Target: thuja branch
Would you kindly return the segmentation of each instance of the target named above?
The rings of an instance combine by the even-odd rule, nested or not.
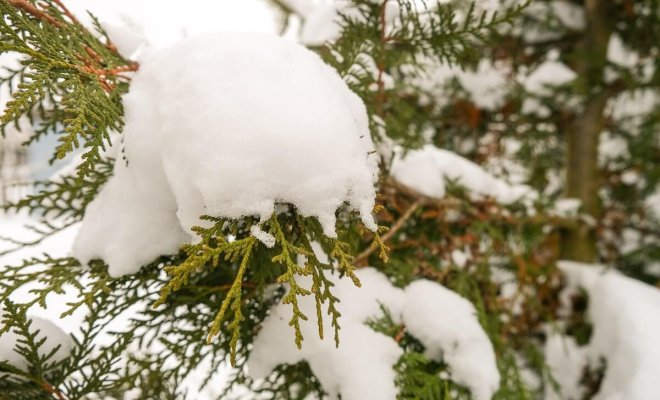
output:
[[[238,341],[240,337],[240,324],[245,319],[241,311],[242,303],[242,299],[243,277],[247,268],[253,246],[256,241],[255,237],[248,237],[243,248],[243,254],[236,277],[224,300],[223,301],[221,307],[216,316],[211,327],[207,338],[207,342],[211,341],[213,337],[219,333],[229,306],[234,313],[234,318],[227,328],[232,332],[232,336],[230,344],[230,359],[231,365],[236,365],[236,349]]]
[[[161,293],[153,308],[162,305],[176,292],[184,288],[195,288],[200,275],[208,275],[222,264],[223,274],[231,273],[232,284],[211,284],[212,289],[204,295],[224,295],[206,337],[208,343],[225,328],[231,332],[230,347],[230,360],[233,365],[236,361],[237,348],[241,335],[241,325],[245,319],[243,310],[246,298],[242,290],[250,287],[252,293],[259,293],[273,280],[253,279],[266,271],[253,269],[253,263],[267,255],[274,264],[280,266],[280,272],[274,281],[287,287],[287,291],[282,298],[282,303],[292,305],[292,315],[289,324],[295,332],[294,341],[298,347],[302,347],[303,339],[301,324],[309,319],[298,300],[304,296],[314,296],[319,336],[323,338],[323,305],[328,304],[327,311],[335,332],[335,342],[339,344],[339,312],[336,306],[339,300],[330,290],[334,284],[326,275],[325,270],[332,270],[334,266],[353,281],[356,286],[360,286],[349,245],[339,239],[326,237],[314,228],[319,223],[311,217],[307,220],[292,213],[273,214],[266,222],[259,222],[252,218],[233,220],[205,216],[201,218],[214,224],[209,227],[194,227],[193,231],[200,237],[199,242],[181,247],[188,257],[180,264],[164,267],[170,279],[161,289]],[[311,245],[312,240],[326,243],[329,248],[329,263],[320,263]],[[257,226],[266,235],[270,235],[274,242],[265,244],[250,234]],[[305,287],[299,277],[311,277],[311,287]],[[382,240],[375,244],[381,247],[381,253],[387,252]],[[374,235],[380,240],[380,231]],[[229,317],[231,322],[224,325]]]
[[[39,19],[43,20],[53,25],[58,27],[63,26],[61,22],[43,10],[25,0],[5,0],[10,4],[15,7],[24,11]]]
[[[0,53],[11,52],[21,55],[22,73],[13,79],[0,82],[12,95],[0,120],[0,130],[10,124],[17,124],[21,118],[44,123],[53,127],[53,133],[62,133],[56,155],[60,160],[81,146],[86,149],[77,171],[80,180],[92,174],[103,161],[102,155],[110,140],[110,131],[120,132],[123,124],[123,108],[120,97],[128,90],[126,74],[137,70],[139,65],[123,57],[109,39],[97,20],[92,16],[95,32],[90,31],[65,7],[61,0],[45,0],[34,3],[26,0],[0,0],[0,11],[4,17],[0,21]],[[38,128],[28,140],[32,142],[39,133]]]
[[[302,345],[303,337],[300,325],[300,320],[306,321],[308,318],[300,309],[298,302],[298,297],[313,294],[310,290],[302,288],[295,279],[296,275],[309,275],[310,272],[296,263],[294,259],[294,254],[299,254],[308,257],[313,253],[310,251],[293,245],[288,241],[276,217],[271,218],[271,230],[274,236],[281,246],[281,253],[273,258],[272,261],[278,263],[283,264],[287,271],[278,278],[278,283],[288,283],[289,289],[281,301],[285,304],[291,304],[293,312],[289,325],[294,327],[295,333],[295,343],[299,349]],[[322,332],[322,327],[319,331]]]
[[[368,258],[374,251],[380,247],[381,253],[381,258],[383,258],[382,252],[389,250],[385,244],[398,232],[420,207],[424,203],[423,199],[418,198],[390,228],[381,238],[377,238],[369,247],[356,256],[354,263],[357,265],[364,265]],[[387,257],[385,252],[385,258]]]

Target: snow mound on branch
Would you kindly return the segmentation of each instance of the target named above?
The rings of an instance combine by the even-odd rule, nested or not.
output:
[[[544,400],[580,399],[584,398],[584,388],[580,383],[580,379],[584,371],[584,367],[587,363],[585,347],[579,347],[574,338],[550,331],[548,335],[544,346],[545,362],[552,372],[554,379],[559,383],[559,387],[555,388],[551,385],[547,385],[544,390]]]
[[[73,339],[55,324],[48,320],[41,318],[32,316],[27,318],[31,321],[30,331],[33,332],[39,331],[36,337],[36,341],[45,340],[43,344],[39,349],[39,355],[44,356],[48,355],[57,348],[53,356],[49,359],[49,363],[60,361],[68,357],[73,347]],[[11,329],[0,336],[0,361],[4,361],[21,370],[25,370],[29,367],[28,362],[23,356],[15,351],[22,337]],[[4,311],[0,309],[0,317]]]
[[[492,344],[476,318],[477,313],[471,302],[433,281],[419,280],[405,287],[406,301],[403,313],[403,322],[408,332],[421,341],[426,346],[426,355],[431,359],[444,361],[450,366],[452,380],[469,388],[475,400],[489,400],[498,389],[500,378]]]
[[[548,88],[566,84],[576,79],[577,74],[565,64],[559,61],[545,61],[530,73],[528,76],[520,78],[521,83],[528,92],[539,95],[548,95],[552,92]]]
[[[445,180],[450,179],[467,188],[474,196],[489,196],[504,204],[508,204],[525,199],[535,199],[537,195],[530,186],[510,184],[490,174],[477,164],[452,152],[431,145],[427,145],[419,149],[410,151],[404,154],[400,149],[396,150],[391,170],[392,176],[399,182],[429,197],[442,198],[446,193]]]
[[[319,337],[317,326],[313,323],[300,324],[304,339],[301,351],[297,349],[292,336],[292,330],[288,323],[291,317],[291,307],[280,303],[272,308],[255,340],[248,364],[249,374],[255,378],[263,378],[269,375],[274,368],[281,364],[293,364],[306,360],[330,397],[335,398],[340,394],[344,400],[369,399],[394,399],[396,391],[395,384],[395,372],[392,367],[402,354],[402,350],[395,341],[363,324],[368,317],[379,316],[381,303],[395,315],[400,315],[404,301],[403,291],[392,286],[384,275],[370,268],[358,272],[363,288],[356,288],[349,279],[334,279],[333,294],[342,300],[336,307],[341,314],[340,346],[336,347],[332,335],[331,319],[324,313],[324,327],[327,335],[331,336],[322,341]],[[301,310],[308,316],[315,315],[315,301],[311,295],[298,300]],[[310,288],[312,279],[300,279],[301,286]]]
[[[595,400],[617,400],[622,399],[655,400],[660,398],[660,383],[657,373],[660,369],[660,349],[657,345],[657,339],[660,335],[660,290],[624,276],[614,270],[605,270],[602,266],[563,261],[558,264],[568,279],[569,291],[582,286],[589,294],[588,314],[593,326],[593,333],[589,343],[583,350],[589,363],[595,367],[600,366],[600,358],[605,358],[607,365],[604,378],[599,391],[594,397]],[[555,359],[554,371],[577,369],[573,363],[580,362],[582,357],[566,357],[564,364]],[[560,381],[566,388],[576,384],[569,380],[568,385]],[[568,378],[579,381],[579,374]]]
[[[334,278],[334,294],[343,301],[336,306],[341,313],[340,345],[338,349],[331,338],[319,339],[316,324],[306,323],[301,326],[305,339],[301,350],[296,349],[288,323],[291,313],[290,306],[280,303],[272,308],[255,340],[248,362],[248,369],[251,376],[257,379],[267,377],[279,364],[293,364],[305,360],[332,399],[340,396],[346,400],[378,399],[382,400],[395,399],[397,395],[394,366],[403,354],[401,347],[391,338],[373,330],[365,324],[366,319],[382,316],[381,305],[387,308],[395,323],[404,323],[407,330],[426,346],[428,356],[438,361],[443,360],[449,365],[453,380],[468,387],[476,400],[489,400],[499,385],[499,376],[491,343],[479,325],[474,307],[465,299],[435,283],[426,281],[415,281],[404,290],[394,287],[383,274],[370,267],[357,271],[363,287],[357,289],[349,280]],[[307,315],[315,315],[315,303],[311,296],[299,300],[300,309]],[[331,321],[324,313],[324,327],[328,332]],[[312,284],[307,278],[299,283],[307,288]]]
[[[126,124],[123,135],[126,160],[118,160],[113,177],[87,209],[81,230],[74,246],[74,255],[83,262],[102,257],[109,265],[111,275],[117,276],[134,272],[160,255],[175,252],[181,244],[189,239],[189,227],[200,224],[199,216],[204,214],[234,219],[253,215],[265,221],[274,213],[276,203],[293,203],[302,215],[317,217],[327,236],[335,236],[335,211],[346,202],[360,214],[368,229],[377,229],[372,215],[377,164],[369,131],[365,106],[333,69],[323,63],[317,55],[301,46],[273,36],[258,34],[216,33],[189,39],[166,49],[148,51],[132,81],[130,91],[124,98]]]
[[[414,83],[421,88],[433,93],[439,89],[443,91],[448,82],[452,79],[457,79],[461,87],[468,93],[470,101],[480,108],[488,110],[495,110],[503,105],[507,92],[508,75],[511,71],[507,66],[493,63],[487,60],[482,60],[477,66],[475,70],[464,70],[456,66],[451,66],[429,59],[425,68],[426,73],[418,78],[414,79]]]

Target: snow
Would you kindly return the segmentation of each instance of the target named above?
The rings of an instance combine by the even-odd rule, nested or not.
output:
[[[579,31],[584,29],[586,25],[585,9],[578,5],[574,4],[567,0],[555,0],[550,3],[554,16],[558,18],[563,25],[572,30]]]
[[[24,260],[30,257],[39,256],[46,253],[53,257],[64,257],[68,255],[73,239],[77,233],[79,225],[74,224],[47,238],[35,246],[26,246],[4,255],[0,256],[0,269],[7,265],[15,265],[19,264]],[[34,218],[30,217],[24,211],[18,214],[14,213],[7,213],[0,211],[0,237],[10,238],[16,241],[31,242],[40,236],[28,227],[35,227],[42,230],[47,228]],[[7,241],[0,240],[0,252],[8,251],[17,247],[17,246]],[[49,221],[57,226],[61,222],[57,221]]]
[[[453,263],[460,268],[462,268],[466,266],[468,261],[472,258],[469,249],[465,249],[465,251],[457,249],[455,249],[450,253],[450,257]]]
[[[599,162],[602,166],[609,162],[614,161],[620,158],[625,158],[629,156],[628,143],[622,136],[616,136],[609,131],[605,130],[600,135],[598,151]]]
[[[568,83],[572,81],[577,77],[576,73],[565,64],[559,61],[548,60],[541,64],[532,71],[528,76],[519,78],[525,88],[528,92],[540,95],[546,95],[551,94],[547,86],[560,86]]]
[[[337,0],[327,3],[322,3],[315,6],[304,8],[301,14],[304,18],[304,23],[302,27],[300,41],[307,46],[320,46],[328,42],[332,42],[336,40],[341,36],[342,26],[342,19],[340,14],[359,20],[363,20],[363,17],[359,10],[349,1],[343,0]],[[394,0],[387,0],[384,14],[386,27],[391,26],[395,19],[400,15],[400,11],[398,2]],[[297,7],[293,9],[302,9],[302,7]]]
[[[350,6],[350,2],[344,1],[334,1],[330,3],[318,5],[311,10],[305,17],[301,32],[301,43],[310,46],[320,46],[327,42],[333,41],[340,37],[341,31],[339,12],[347,12],[352,16],[357,16],[355,12],[351,12]]]
[[[660,335],[660,290],[597,265],[584,264],[566,261],[560,261],[559,266],[566,276],[569,284],[568,293],[578,287],[584,288],[589,294],[588,316],[593,325],[593,333],[589,343],[584,349],[587,358],[592,366],[598,366],[600,358],[606,358],[607,366],[602,384],[599,391],[592,399],[597,400],[654,400],[660,398],[660,382],[657,378],[657,373],[660,369],[660,349],[657,345],[657,339]],[[554,359],[553,374],[557,377],[565,376],[562,372],[570,368],[576,369],[581,357],[577,355],[562,359],[558,357]],[[558,381],[565,387],[571,387],[580,376],[566,376],[569,381]]]
[[[628,118],[638,117],[647,115],[653,112],[660,104],[660,98],[654,90],[645,89],[633,91],[626,91],[611,99],[608,104],[607,113],[611,114],[612,118],[619,121]]]
[[[411,284],[404,290],[394,287],[383,274],[372,268],[365,268],[357,271],[363,287],[357,289],[349,280],[333,277],[333,293],[342,300],[337,307],[341,314],[340,344],[337,348],[331,339],[319,339],[316,325],[310,321],[301,325],[305,339],[301,351],[295,347],[289,322],[291,310],[289,305],[279,304],[272,308],[256,338],[248,362],[248,371],[253,378],[264,378],[280,364],[292,364],[306,360],[330,397],[348,400],[375,399],[387,400],[397,398],[393,366],[402,354],[402,350],[394,340],[373,330],[365,324],[366,319],[382,316],[381,305],[387,308],[395,323],[404,323],[407,331],[423,342],[430,357],[447,362],[450,367],[452,379],[468,387],[476,400],[488,400],[499,386],[499,377],[492,346],[476,318],[474,307],[465,299],[435,283],[427,281],[418,281]],[[308,316],[316,314],[314,298],[307,297],[299,300],[300,309]],[[303,287],[309,287],[312,283],[307,277],[300,281]],[[324,327],[330,326],[330,318],[324,315]]]
[[[335,211],[346,202],[360,213],[365,226],[373,231],[376,227],[372,214],[377,164],[369,131],[366,110],[360,98],[352,92],[333,69],[323,63],[317,55],[301,46],[270,35],[217,33],[187,40],[163,50],[152,50],[146,55],[132,81],[130,92],[124,97],[126,123],[123,134],[127,163],[117,162],[113,177],[89,206],[73,250],[74,256],[85,262],[100,257],[108,263],[111,275],[116,276],[136,272],[140,266],[163,254],[175,252],[179,245],[189,240],[188,229],[200,223],[199,216],[204,214],[233,219],[254,215],[265,221],[272,215],[276,203],[293,203],[302,215],[317,217],[326,235],[335,236]]]
[[[340,344],[337,348],[331,338],[319,339],[316,325],[312,321],[300,325],[305,339],[301,350],[296,349],[292,329],[289,325],[291,310],[289,305],[279,304],[272,308],[253,344],[253,349],[248,360],[248,371],[253,378],[265,378],[279,364],[294,364],[305,359],[332,399],[340,394],[344,400],[379,399],[394,399],[396,395],[394,365],[402,354],[402,349],[390,338],[373,330],[364,323],[367,318],[381,316],[380,303],[388,308],[393,317],[400,316],[404,301],[403,291],[392,286],[386,277],[374,269],[366,268],[357,272],[363,287],[357,289],[350,280],[334,278],[333,294],[341,300],[337,307],[341,314]],[[314,297],[309,296],[298,300],[303,313],[311,317],[316,314]],[[327,331],[331,329],[331,319],[324,314],[324,326]],[[304,287],[311,287],[311,279],[305,278],[298,282]]]
[[[142,47],[148,46],[148,42],[146,38],[143,30],[140,26],[129,19],[125,18],[123,25],[118,25],[107,23],[103,23],[102,26],[114,45],[116,46],[119,53],[126,57],[132,58]]]
[[[446,84],[449,79],[456,78],[460,84],[468,93],[471,101],[480,108],[488,110],[495,110],[503,105],[507,92],[507,76],[510,72],[510,68],[504,65],[500,65],[487,60],[481,60],[474,70],[463,70],[457,66],[452,66],[445,64],[436,62],[432,62],[424,69],[428,72],[416,80],[417,85],[428,90],[433,90],[434,86]]]
[[[60,361],[66,358],[70,353],[73,347],[73,339],[54,323],[48,320],[39,317],[27,316],[31,322],[30,331],[33,332],[39,331],[35,341],[45,340],[43,345],[39,349],[39,354],[43,356],[47,355],[57,348],[52,358],[49,359],[49,363]],[[25,370],[29,367],[28,362],[24,357],[15,351],[18,342],[23,337],[19,335],[12,330],[0,335],[0,361],[5,361],[19,369]],[[4,311],[0,309],[0,316]]]
[[[639,56],[635,53],[628,49],[627,49],[620,36],[616,34],[612,34],[610,38],[608,45],[607,54],[607,59],[611,62],[620,66],[629,68],[635,66],[639,61]]]
[[[544,392],[544,400],[580,399],[584,398],[584,387],[580,385],[580,379],[587,361],[585,348],[580,348],[573,337],[567,337],[556,332],[549,332],[544,347],[545,362],[552,373],[554,378],[560,384],[557,389],[551,385],[546,385]]]
[[[467,188],[474,197],[489,196],[504,204],[508,204],[525,199],[534,199],[537,195],[529,186],[510,184],[488,173],[478,165],[452,152],[430,145],[426,145],[419,149],[409,151],[404,154],[399,148],[396,152],[391,171],[392,176],[401,183],[429,197],[442,198],[446,193],[445,180],[450,179]]]
[[[645,206],[653,217],[660,220],[660,188],[658,188],[652,195],[648,196],[645,202]]]
[[[554,203],[553,212],[560,216],[565,217],[573,217],[577,216],[582,205],[581,199],[576,198],[563,198],[558,200]]]
[[[468,300],[434,282],[426,280],[418,280],[405,287],[406,300],[403,312],[403,322],[408,332],[421,341],[426,348],[426,355],[430,358],[447,363],[450,368],[452,380],[469,388],[474,400],[489,400],[498,389],[500,378],[492,344],[480,325],[475,308]]]
[[[294,12],[304,17],[307,17],[317,7],[315,3],[310,0],[281,0],[281,3],[285,5],[290,8]]]

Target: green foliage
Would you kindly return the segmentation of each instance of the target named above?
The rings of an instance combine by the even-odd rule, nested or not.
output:
[[[428,126],[428,110],[419,104],[419,89],[415,84],[416,78],[424,77],[426,68],[432,61],[462,66],[479,59],[479,50],[488,40],[493,31],[513,21],[525,7],[524,3],[496,12],[478,10],[476,3],[446,2],[435,4],[422,5],[406,0],[398,0],[399,16],[395,22],[386,26],[386,3],[367,0],[354,0],[350,8],[341,15],[342,36],[335,41],[319,49],[326,62],[333,66],[346,80],[354,91],[363,99],[369,111],[372,132],[376,141],[383,140],[383,134],[409,147],[416,147],[424,143],[422,133]],[[386,83],[388,75],[394,82],[391,86]]]
[[[422,354],[415,352],[410,352],[404,354],[395,366],[398,375],[397,382],[400,391],[398,398],[403,399],[433,400],[448,399],[471,399],[468,391],[459,387],[450,381],[439,378],[439,374],[444,370],[442,364],[431,361]]]
[[[331,292],[331,288],[334,284],[326,277],[326,272],[333,269],[332,265],[336,262],[340,271],[350,277],[357,286],[361,284],[354,272],[355,268],[351,263],[353,258],[347,252],[348,244],[337,239],[326,238],[318,229],[307,228],[315,223],[313,218],[303,218],[292,213],[289,218],[274,215],[264,224],[253,219],[229,220],[207,216],[202,217],[202,221],[207,221],[213,225],[208,228],[197,226],[192,229],[201,239],[198,243],[181,247],[188,257],[181,263],[164,268],[170,278],[169,282],[162,288],[160,297],[153,307],[157,307],[165,302],[172,293],[177,291],[189,284],[192,275],[205,270],[213,270],[219,267],[221,261],[239,265],[235,276],[209,330],[207,341],[211,342],[212,338],[220,333],[228,311],[233,312],[233,318],[227,328],[232,332],[230,362],[236,365],[236,350],[240,335],[241,324],[245,319],[242,313],[244,278],[254,252],[259,251],[272,254],[271,262],[281,266],[281,273],[276,279],[277,283],[286,285],[288,289],[281,301],[285,304],[290,304],[292,308],[292,315],[289,325],[294,328],[296,345],[301,348],[303,340],[300,323],[309,319],[298,307],[298,297],[313,295],[315,299],[319,337],[323,339],[324,331],[322,313],[322,307],[327,302],[336,344],[339,345],[339,320],[340,314],[336,308],[337,299]],[[321,263],[315,254],[311,244],[314,241],[327,241],[332,243],[332,249],[329,253],[329,263]],[[272,247],[260,242],[251,234],[251,230],[256,227],[266,230],[274,240]],[[312,285],[309,289],[301,287],[296,278],[303,276],[312,276]],[[287,233],[278,219],[285,221],[293,219],[294,225]],[[302,266],[296,257],[302,257],[306,260]],[[375,237],[380,238],[377,232]]]
[[[88,204],[92,201],[101,188],[111,176],[114,159],[104,159],[95,164],[95,169],[81,179],[75,174],[63,175],[48,181],[40,181],[35,183],[36,193],[30,194],[14,203],[8,203],[3,207],[8,211],[26,211],[50,219],[58,219],[74,221],[79,221],[82,217]]]
[[[91,33],[77,21],[59,1],[47,0],[35,6],[26,1],[17,3],[4,0],[0,2],[0,11],[4,17],[0,20],[0,54],[8,52],[19,54],[21,66],[18,70],[10,69],[0,83],[11,87],[12,99],[7,102],[4,113],[0,118],[2,132],[10,124],[17,123],[20,118],[41,119],[42,126],[30,140],[35,140],[48,131],[59,134],[60,143],[55,153],[55,158],[62,159],[79,148],[83,147],[82,161],[77,167],[77,177],[82,179],[94,173],[98,164],[103,161],[102,153],[110,142],[110,132],[121,130],[123,111],[120,97],[128,88],[122,72],[133,70],[137,67],[122,57],[97,23],[95,27],[100,38]],[[56,131],[57,124],[63,127],[63,132]]]

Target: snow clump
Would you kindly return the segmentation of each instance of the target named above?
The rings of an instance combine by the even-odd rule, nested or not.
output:
[[[272,308],[256,338],[247,364],[250,375],[256,379],[267,377],[279,364],[293,364],[306,360],[330,397],[351,400],[373,399],[386,400],[397,398],[394,366],[403,354],[403,350],[395,340],[370,328],[365,321],[382,315],[381,305],[385,307],[395,323],[405,325],[406,331],[422,342],[430,359],[447,362],[452,380],[469,388],[475,400],[489,400],[498,388],[500,379],[491,342],[479,324],[474,306],[464,298],[434,282],[421,280],[412,283],[403,290],[392,285],[386,276],[371,267],[357,271],[363,287],[357,289],[349,280],[332,277],[334,295],[343,300],[336,306],[341,314],[341,334],[339,348],[331,338],[319,339],[316,324],[307,323],[300,325],[305,338],[301,351],[296,348],[288,322],[290,318],[290,306],[279,303]],[[308,315],[316,314],[314,298],[309,296],[298,300],[301,311]],[[311,286],[310,278],[298,278],[302,286]],[[330,318],[324,313],[324,326],[331,326]]]
[[[359,212],[366,227],[372,230],[377,228],[371,213],[374,205],[377,161],[369,131],[366,109],[360,98],[350,90],[338,74],[315,54],[302,46],[271,35],[240,33],[213,33],[189,39],[162,50],[145,49],[139,70],[132,79],[130,91],[124,98],[126,124],[123,133],[125,159],[118,159],[113,176],[88,208],[72,254],[84,263],[96,258],[105,259],[112,277],[132,273],[161,255],[175,253],[181,244],[191,239],[189,227],[200,224],[200,215],[237,219],[246,216],[256,216],[265,222],[274,212],[276,203],[292,203],[301,215],[317,217],[327,236],[335,237],[336,210],[346,203]],[[273,241],[263,232],[255,232],[268,245]]]
[[[401,149],[395,149],[395,155],[392,163],[391,174],[397,181],[427,196],[437,198],[443,198],[446,193],[446,179],[453,180],[468,189],[471,195],[477,198],[485,196],[491,197],[503,204],[509,204],[524,200],[532,201],[539,196],[532,188],[526,185],[509,183],[490,174],[477,164],[450,151],[438,148],[432,145],[426,145],[421,148],[404,153]]]
[[[565,300],[580,287],[587,291],[589,300],[588,315],[593,327],[593,333],[588,344],[579,349],[579,353],[562,357],[556,354],[560,347],[556,345],[546,347],[546,359],[550,360],[549,366],[562,389],[563,398],[580,398],[584,388],[579,383],[582,374],[566,374],[565,371],[583,371],[585,366],[589,365],[594,369],[600,367],[602,358],[606,360],[606,367],[602,383],[593,400],[616,400],[620,399],[653,400],[660,398],[660,381],[657,376],[660,366],[660,349],[656,343],[660,333],[660,290],[654,287],[624,276],[616,271],[606,269],[601,266],[561,260],[558,265],[567,277],[568,287],[562,296]],[[563,341],[569,346],[568,351],[576,350],[569,337]]]
[[[31,321],[30,330],[33,333],[39,330],[35,342],[44,341],[43,345],[39,348],[39,354],[41,357],[48,355],[55,350],[53,356],[49,359],[49,363],[58,362],[68,357],[73,347],[73,339],[59,327],[51,321],[42,318],[31,316],[27,318]],[[0,335],[0,362],[4,361],[21,370],[27,370],[29,366],[27,360],[19,353],[16,350],[22,337],[10,329],[9,331]],[[0,317],[5,312],[0,309]]]

